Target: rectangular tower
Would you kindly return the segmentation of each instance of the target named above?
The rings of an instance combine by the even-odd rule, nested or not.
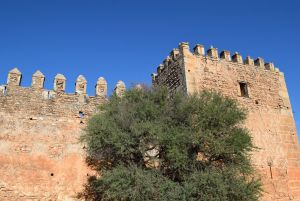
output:
[[[264,193],[263,200],[267,201],[282,200],[300,200],[300,152],[292,110],[286,85],[284,75],[279,69],[274,67],[273,63],[265,63],[262,58],[253,59],[247,56],[243,61],[242,56],[236,53],[231,57],[230,52],[225,50],[219,54],[217,49],[212,47],[208,50],[206,55],[202,45],[196,45],[193,52],[190,51],[188,43],[183,42],[179,44],[178,49],[174,49],[170,54],[158,68],[156,74],[152,74],[152,81],[154,85],[160,85],[167,86],[172,93],[175,91],[180,90],[188,94],[200,91],[204,89],[209,89],[218,91],[227,96],[236,99],[240,105],[248,110],[248,118],[246,122],[246,126],[251,132],[255,144],[259,149],[252,154],[252,160],[255,167],[261,175],[263,182]]]

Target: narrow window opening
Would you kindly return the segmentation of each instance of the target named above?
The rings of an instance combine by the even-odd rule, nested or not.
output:
[[[4,86],[3,93],[5,95],[7,95],[7,86]]]
[[[243,97],[249,97],[248,88],[247,83],[243,82],[241,82],[239,83],[240,87],[241,95]]]
[[[81,124],[83,124],[83,120],[82,120],[84,117],[84,113],[81,111],[79,111],[79,116],[81,120],[80,121]]]

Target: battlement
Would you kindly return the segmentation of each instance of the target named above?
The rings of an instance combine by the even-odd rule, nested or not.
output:
[[[244,65],[250,68],[254,68],[262,70],[266,70],[279,73],[283,76],[283,73],[279,71],[278,67],[275,68],[273,62],[265,63],[263,58],[259,57],[254,59],[248,56],[243,60],[243,56],[236,52],[231,56],[230,51],[226,50],[221,51],[219,55],[218,50],[219,49],[212,46],[205,52],[205,48],[202,44],[198,44],[193,48],[193,52],[190,51],[189,43],[185,42],[181,42],[177,48],[172,50],[170,53],[157,68],[157,72],[152,74],[152,79],[154,83],[155,79],[169,66],[173,63],[180,59],[184,57],[188,57],[192,56],[201,58],[207,61],[210,60],[211,62],[216,64],[222,62],[226,62],[238,65]]]
[[[261,104],[270,105],[266,97],[262,97],[253,89],[264,90],[265,95],[274,96],[277,92],[277,87],[281,79],[284,79],[284,75],[272,62],[266,63],[264,59],[260,57],[254,59],[248,56],[243,59],[242,55],[237,52],[231,55],[230,51],[224,50],[219,53],[217,48],[211,46],[206,52],[205,47],[200,44],[195,45],[192,52],[190,49],[189,43],[183,42],[179,44],[178,48],[173,49],[170,53],[157,68],[157,72],[152,74],[152,83],[155,85],[160,85],[167,86],[171,93],[174,91],[180,90],[186,93],[193,93],[209,86],[212,88],[213,85],[215,89],[221,88],[219,86],[227,82],[232,83],[235,87],[228,91],[228,95],[236,97],[241,97],[246,96],[255,99]],[[273,103],[273,107],[279,107],[283,105],[289,105],[288,101],[284,98]],[[265,86],[269,85],[271,82],[273,86],[266,90]],[[284,100],[285,104],[279,102]],[[248,108],[251,104],[246,104]],[[209,81],[213,83],[205,83]]]
[[[57,74],[54,79],[53,90],[48,90],[44,89],[45,77],[41,71],[37,70],[32,76],[31,87],[32,91],[39,91],[41,90],[48,94],[51,94],[51,97],[54,98],[56,94],[65,94],[66,84],[67,78],[62,74]],[[8,73],[7,82],[5,85],[0,86],[0,96],[7,96],[8,88],[12,88],[21,87],[22,74],[18,68],[14,68]],[[83,75],[79,75],[75,83],[75,93],[72,95],[84,95],[87,97],[87,81]],[[99,97],[106,98],[107,96],[107,83],[104,77],[99,77],[95,86],[95,97]],[[126,89],[124,82],[118,81],[115,88],[115,93],[119,94]],[[44,98],[49,98],[49,95]],[[69,94],[67,95],[71,95],[73,94]]]
[[[83,114],[87,117],[95,113],[99,105],[107,101],[107,83],[104,77],[99,77],[95,86],[95,95],[90,97],[87,93],[87,81],[83,75],[78,76],[75,83],[75,93],[67,93],[65,92],[67,81],[66,77],[62,74],[58,74],[55,76],[52,90],[44,89],[45,77],[41,71],[36,71],[32,76],[32,80],[30,88],[21,86],[22,74],[17,68],[15,68],[8,72],[7,84],[3,85],[0,85],[0,111],[13,114],[14,113],[21,113],[29,118],[34,119],[38,117],[52,116],[58,118],[68,117],[69,118],[78,117]],[[116,85],[114,93],[121,97],[126,89],[124,82],[119,81]]]

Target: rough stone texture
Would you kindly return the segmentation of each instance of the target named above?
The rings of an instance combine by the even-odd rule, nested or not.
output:
[[[164,64],[160,64],[158,68],[157,69],[157,74],[152,74],[153,84],[158,83],[156,84],[167,86],[171,92],[171,93],[175,90],[181,90],[186,91],[184,73],[182,69],[183,63],[183,59],[179,59],[179,53],[178,49],[174,49],[170,54],[170,56],[167,63],[165,59]]]
[[[117,96],[118,96],[122,97],[126,89],[125,83],[124,82],[120,80],[121,81],[118,81],[116,85],[114,90]]]
[[[42,72],[40,72],[39,70],[35,72],[32,77],[32,87],[35,88],[42,89],[44,86],[45,77]]]
[[[57,74],[55,77],[54,82],[54,91],[59,92],[64,92],[66,87],[66,80],[65,76],[61,74]]]
[[[106,97],[107,95],[107,84],[106,80],[102,77],[99,77],[97,81],[97,83],[95,87],[95,94],[98,96]]]
[[[92,173],[85,164],[85,157],[84,146],[77,141],[89,116],[97,112],[98,105],[106,102],[107,84],[104,78],[99,78],[96,85],[96,97],[91,97],[86,96],[86,81],[83,77],[79,77],[76,84],[76,94],[65,94],[66,78],[60,74],[55,77],[54,84],[54,90],[43,90],[45,76],[40,72],[36,72],[32,79],[32,87],[28,88],[20,87],[22,73],[16,68],[9,72],[7,84],[0,87],[0,200],[10,201],[21,200],[75,200],[76,194],[81,191],[88,176]],[[293,200],[300,200],[300,151],[291,107],[283,73],[271,63],[264,64],[264,60],[260,58],[254,60],[248,56],[243,63],[242,56],[236,53],[230,59],[230,51],[221,52],[220,60],[217,48],[210,48],[206,57],[203,45],[197,45],[194,49],[194,53],[190,52],[188,43],[181,43],[178,49],[174,49],[158,68],[157,73],[152,75],[153,85],[166,85],[172,92],[179,90],[189,94],[206,89],[217,90],[230,97],[237,99],[241,105],[250,111],[246,124],[252,133],[255,143],[260,149],[253,153],[252,160],[263,180],[265,193],[263,199],[265,201],[278,200],[282,201]],[[123,82],[119,80],[114,91],[117,95],[122,96],[126,88]],[[249,97],[245,97],[241,95],[240,83],[247,84]]]
[[[22,76],[21,72],[17,69],[19,68],[15,68],[11,70],[8,75],[7,82],[8,85],[17,86],[19,86],[21,82]]]
[[[246,124],[252,135],[256,146],[260,148],[252,154],[252,161],[262,178],[264,186],[264,195],[262,200],[267,201],[271,201],[278,200],[282,201],[293,200],[300,200],[300,152],[292,110],[287,90],[283,73],[276,69],[272,63],[264,64],[264,60],[261,58],[254,60],[249,57],[243,62],[241,55],[235,53],[231,59],[228,51],[222,52],[219,60],[217,48],[210,48],[205,57],[203,46],[198,45],[194,48],[194,52],[190,52],[188,43],[180,43],[178,54],[174,57],[174,51],[171,52],[168,63],[164,62],[158,69],[157,74],[152,74],[152,80],[154,85],[166,85],[171,91],[180,90],[186,93],[192,93],[207,89],[215,90],[220,92],[227,96],[237,99],[241,106],[247,109],[249,114]],[[248,91],[249,97],[244,97],[241,92],[240,83],[246,84]]]
[[[85,164],[85,158],[84,145],[80,144],[78,140],[88,118],[93,114],[97,112],[98,105],[107,101],[104,96],[89,97],[84,93],[69,94],[63,93],[65,85],[65,77],[60,75],[55,78],[55,85],[61,83],[61,87],[56,87],[56,91],[42,89],[41,87],[44,80],[40,73],[34,74],[33,87],[26,88],[18,86],[20,82],[21,73],[12,72],[15,74],[10,73],[8,78],[9,84],[0,86],[0,178],[0,200],[10,201],[23,200],[75,200],[77,193],[81,191],[85,182],[87,181],[87,177],[93,173]],[[86,84],[81,78],[80,83]],[[84,92],[85,88],[79,88]]]
[[[87,82],[84,76],[80,75],[79,75],[76,81],[75,88],[75,93],[78,94],[86,94],[87,84]]]

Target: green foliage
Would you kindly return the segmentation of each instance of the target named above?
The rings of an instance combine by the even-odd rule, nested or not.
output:
[[[94,179],[90,184],[94,190],[93,194],[99,197],[93,197],[93,200],[125,200],[132,201],[151,200],[155,201],[162,200],[166,201],[175,200],[184,200],[184,195],[182,186],[177,183],[170,180],[162,175],[159,171],[155,170],[148,170],[136,167],[137,166],[130,166],[126,167],[122,166],[118,166],[110,171],[105,171],[103,175],[102,179]]]
[[[152,200],[185,200],[190,201],[195,200],[206,201],[210,200],[251,201],[258,200],[261,190],[259,180],[254,177],[253,170],[250,163],[249,153],[254,148],[248,130],[241,126],[246,117],[246,112],[238,107],[237,102],[214,92],[205,91],[199,94],[187,96],[177,92],[171,99],[166,88],[143,89],[132,89],[126,92],[122,98],[113,95],[108,103],[100,107],[102,112],[91,118],[84,134],[81,139],[87,146],[88,160],[96,169],[102,177],[91,179],[81,196],[88,200],[105,200],[109,201],[118,200]]]

